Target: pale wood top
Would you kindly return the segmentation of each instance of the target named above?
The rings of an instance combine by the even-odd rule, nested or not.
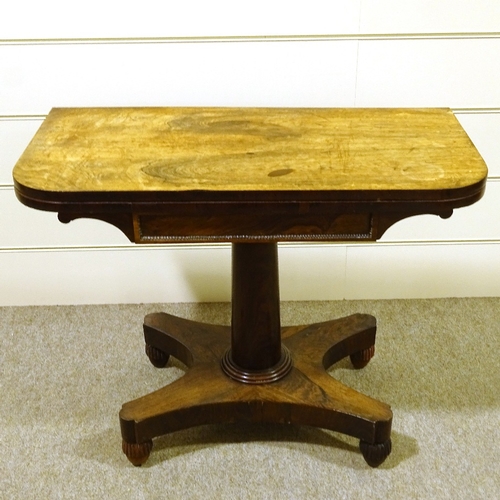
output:
[[[13,174],[17,185],[40,191],[67,192],[226,191],[340,191],[366,190],[437,190],[463,188],[481,182],[487,175],[486,165],[451,111],[447,109],[365,109],[187,108],[58,108],[51,111],[15,167]]]

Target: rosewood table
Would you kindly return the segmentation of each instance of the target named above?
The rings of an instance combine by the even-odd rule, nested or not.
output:
[[[388,405],[350,389],[326,373],[329,366],[349,355],[355,368],[363,368],[374,354],[376,319],[363,313],[312,325],[282,327],[280,323],[277,247],[279,241],[375,241],[396,221],[419,214],[435,214],[447,219],[455,208],[475,203],[483,194],[488,169],[450,109],[291,109],[233,108],[77,108],[52,110],[15,166],[13,173],[18,200],[33,208],[58,212],[63,223],[83,216],[103,220],[121,229],[132,242],[143,244],[226,242],[232,243],[232,326],[202,324],[160,312],[146,316],[144,323],[146,352],[155,367],[164,367],[172,355],[189,367],[184,376],[166,387],[123,405],[120,416],[124,453],[135,466],[147,461],[155,436],[202,424],[244,421],[312,425],[357,437],[366,463],[376,468],[390,455],[392,411]]]

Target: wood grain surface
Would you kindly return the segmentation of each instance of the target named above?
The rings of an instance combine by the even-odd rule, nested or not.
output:
[[[264,108],[56,108],[51,111],[15,167],[13,175],[17,185],[39,191],[62,192],[101,192],[264,191],[441,190],[467,187],[483,180],[487,173],[486,165],[450,109]]]

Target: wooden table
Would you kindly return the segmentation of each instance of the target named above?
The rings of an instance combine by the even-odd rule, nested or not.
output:
[[[232,326],[202,324],[159,312],[145,317],[144,328],[147,355],[156,367],[165,367],[171,354],[187,365],[187,374],[168,386],[122,406],[120,419],[124,453],[135,466],[147,461],[154,437],[200,424],[244,421],[310,425],[334,430],[359,438],[361,451],[369,466],[378,467],[390,453],[392,412],[388,405],[354,391],[330,376],[326,370],[334,363],[349,355],[355,368],[363,368],[374,354],[376,319],[363,313],[312,325],[284,327],[280,326],[277,241],[375,241],[395,222],[417,214],[435,214],[447,219],[455,208],[470,205],[482,197],[487,173],[486,166],[453,114],[447,109],[270,109],[224,108],[100,108],[96,109],[53,109],[16,165],[14,175],[16,194],[21,202],[33,208],[58,212],[62,223],[84,216],[99,219],[119,227],[133,243],[173,243],[232,242]]]

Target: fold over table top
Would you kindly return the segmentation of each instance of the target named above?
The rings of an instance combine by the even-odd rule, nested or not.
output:
[[[104,212],[121,210],[163,212],[174,203],[283,203],[302,204],[302,212],[309,210],[303,203],[323,203],[351,205],[350,211],[356,210],[352,204],[417,203],[436,204],[427,211],[439,213],[472,203],[481,197],[486,180],[487,170],[483,160],[451,111],[446,109],[270,108],[175,108],[56,108],[52,110],[19,160],[13,173],[17,195],[22,202],[35,208],[65,212],[99,211]]]

